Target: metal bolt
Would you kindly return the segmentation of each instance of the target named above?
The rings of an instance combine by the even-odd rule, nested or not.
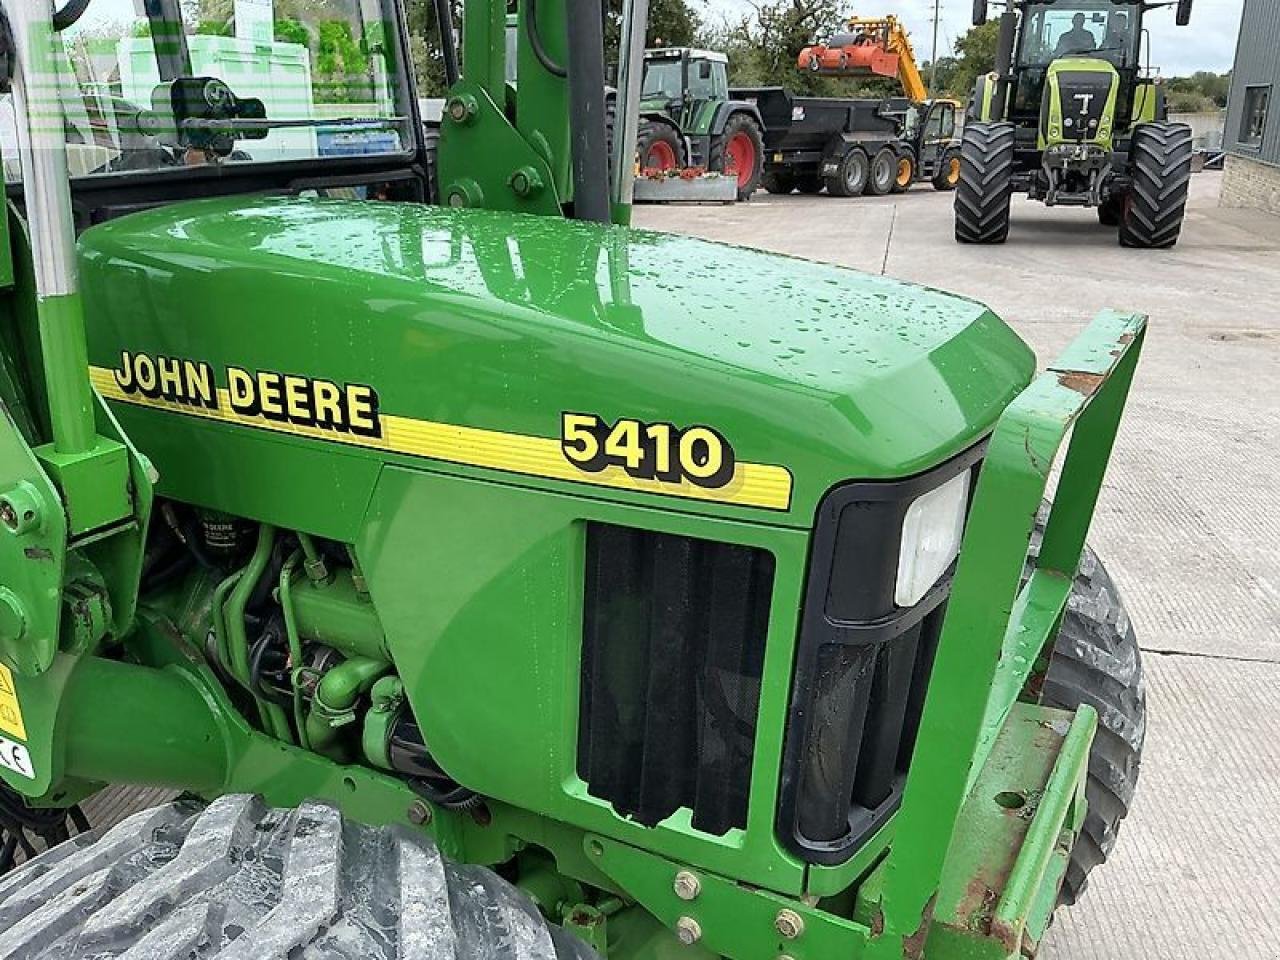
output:
[[[783,909],[778,914],[775,920],[775,927],[779,934],[787,939],[796,939],[804,933],[804,920],[799,914],[790,909]]]
[[[419,799],[410,805],[407,815],[410,822],[415,825],[425,825],[431,823],[433,815],[430,807]]]
[[[682,900],[691,901],[699,897],[701,886],[699,878],[691,872],[686,870],[681,870],[676,874],[673,885],[674,893]]]
[[[702,930],[699,923],[695,919],[686,916],[679,919],[676,926],[676,935],[680,942],[688,947],[696,943],[702,938]]]

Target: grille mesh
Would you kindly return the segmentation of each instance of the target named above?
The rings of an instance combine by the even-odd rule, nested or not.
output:
[[[681,808],[691,808],[693,827],[716,836],[745,826],[774,563],[772,555],[761,549],[591,522],[587,534],[578,770],[591,795],[609,801],[618,812],[651,827]]]

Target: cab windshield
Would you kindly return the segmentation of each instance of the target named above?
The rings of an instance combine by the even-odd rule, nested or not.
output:
[[[1075,56],[1096,57],[1107,60],[1118,67],[1137,66],[1139,34],[1136,5],[1119,6],[1107,0],[1076,0],[1063,3],[1035,3],[1028,5],[1023,15],[1019,60],[1022,67],[1045,67],[1058,58]]]
[[[413,148],[405,86],[398,71],[394,0],[148,0],[93,0],[75,24],[62,32],[54,66],[64,114],[69,168],[73,178],[209,165],[239,164],[403,153]],[[0,99],[0,135],[6,180],[20,180],[12,99],[7,95]],[[168,6],[168,19],[153,11]]]
[[[642,98],[676,100],[681,98],[683,90],[683,65],[680,59],[671,59],[667,60],[651,60],[645,63]]]

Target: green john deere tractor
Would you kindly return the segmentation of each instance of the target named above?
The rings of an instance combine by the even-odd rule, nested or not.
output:
[[[1073,901],[1110,848],[1135,786],[1145,718],[1139,652],[1113,583],[1084,543],[1145,333],[1143,317],[1104,312],[1045,373],[1014,332],[980,303],[844,269],[627,228],[632,168],[605,155],[602,10],[597,0],[542,0],[517,26],[518,88],[506,83],[505,2],[467,2],[461,51],[443,51],[450,83],[436,157],[427,150],[407,58],[410,38],[397,0],[237,5],[233,24],[198,33],[177,0],[147,0],[144,19],[107,31],[119,4],[2,0],[0,38],[19,151],[5,163],[10,203],[0,236],[0,846],[0,956],[34,958],[366,958],[1011,960],[1033,954],[1058,904]],[[625,5],[616,157],[632,157],[643,67],[644,4]],[[90,824],[76,807],[109,784],[181,790],[177,802]],[[320,39],[349,34],[361,57],[318,57]],[[1053,505],[1043,498],[1057,456],[1063,464]]]
[[[764,161],[763,124],[756,104],[731,98],[728,86],[726,57],[723,53],[685,48],[663,48],[646,51],[636,158],[643,171],[667,172],[690,166],[737,176],[739,199],[746,200],[760,187]]]
[[[1011,196],[1019,192],[1048,205],[1095,208],[1101,225],[1118,228],[1120,244],[1137,248],[1166,248],[1175,244],[1182,228],[1191,174],[1192,136],[1188,125],[1169,122],[1162,89],[1143,66],[1144,17],[1151,9],[1175,4],[1145,0],[1013,0],[1001,19],[995,72],[978,80],[964,131],[960,180],[955,197],[955,236],[962,243],[1003,243],[1009,235]],[[1177,0],[1177,24],[1188,24],[1193,0]],[[986,22],[988,0],[974,0],[974,24]]]

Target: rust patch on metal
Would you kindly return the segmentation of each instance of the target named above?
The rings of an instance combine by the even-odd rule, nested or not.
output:
[[[885,925],[884,917],[882,909],[877,908],[872,918],[870,929],[872,938],[878,938],[883,934]]]
[[[991,916],[998,901],[998,894],[980,877],[974,876],[966,884],[964,897],[958,906],[957,914],[962,917],[966,917],[969,928],[985,936],[990,930]]]
[[[903,939],[903,960],[920,960],[924,955],[924,949],[933,920],[937,896],[936,891],[929,899],[924,908],[920,924],[914,933]]]
[[[1022,940],[1022,934],[1020,929],[1016,929],[1003,921],[993,921],[990,926],[990,936],[999,943],[1006,954],[1015,954],[1019,952]]]
[[[1096,391],[1105,379],[1103,375],[1078,371],[1069,371],[1058,374],[1058,380],[1059,384],[1084,396],[1090,396]]]
[[[45,547],[31,546],[24,549],[24,556],[30,560],[45,561],[53,559],[52,551]]]

